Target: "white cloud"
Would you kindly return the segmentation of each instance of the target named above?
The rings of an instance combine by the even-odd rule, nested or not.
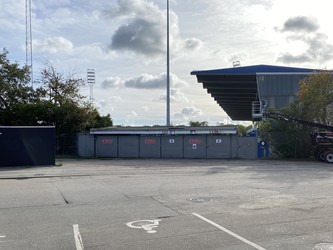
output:
[[[82,71],[82,78],[86,77],[86,68],[94,68],[96,72],[96,84],[94,88],[95,103],[103,114],[110,113],[115,123],[124,125],[161,124],[165,122],[165,104],[166,72],[166,0],[101,0],[97,1],[77,0],[32,0],[33,68],[36,80],[43,65],[42,59],[48,59],[58,69],[74,67]],[[328,0],[317,0],[315,5],[311,0],[208,0],[170,0],[170,53],[171,85],[171,111],[177,113],[175,119],[182,123],[192,115],[204,114],[198,118],[213,124],[227,116],[197,80],[195,76],[190,75],[190,71],[232,67],[232,62],[240,60],[242,66],[258,64],[278,64],[294,66],[333,69],[333,30],[331,26],[332,13],[327,4]],[[25,8],[23,0],[1,0],[0,25],[1,37],[0,46],[8,49],[10,59],[24,65],[25,61]],[[89,87],[80,90],[89,97]],[[138,116],[131,114],[133,109]],[[127,115],[131,115],[131,119],[126,119]]]
[[[127,80],[123,80],[119,77],[110,77],[105,80],[101,83],[102,88],[119,88],[126,87],[124,88],[146,89],[162,89],[166,88],[167,78],[166,72],[158,75],[153,75],[145,73],[144,73],[140,75],[141,76],[125,79]],[[174,74],[170,74],[170,84],[174,87],[180,87],[189,85],[186,82],[179,78]]]
[[[159,55],[164,52],[164,47],[163,32],[157,23],[147,22],[149,21],[139,18],[133,20],[128,24],[118,28],[112,36],[112,40],[110,45],[110,49],[115,50],[120,50],[129,51],[149,56]]]
[[[98,102],[96,103],[98,107],[103,108],[108,106],[108,101],[104,99],[100,99],[102,100],[98,100]]]
[[[110,98],[110,102],[113,103],[118,103],[122,102],[122,98],[119,96],[111,96]]]
[[[130,112],[131,113],[126,116],[129,118],[131,118],[139,116],[138,115],[136,111],[133,110]]]
[[[159,75],[142,74],[141,76],[135,78],[127,79],[124,83],[125,87],[131,88],[146,89],[164,89],[166,88],[167,78],[167,74],[163,73]],[[186,82],[180,79],[174,74],[170,74],[170,85],[177,87],[186,86],[187,84]]]
[[[186,107],[184,108],[180,111],[174,114],[174,117],[177,119],[182,120],[189,121],[198,117],[202,115],[203,114],[201,109],[199,109],[193,106],[189,107]]]
[[[117,4],[112,6],[112,8],[106,11],[104,11],[104,15],[110,18],[113,18],[127,16],[136,16],[138,15],[147,18],[156,18],[149,15],[147,14],[150,13],[159,14],[159,10],[157,6],[152,2],[147,1],[143,0],[117,0]]]
[[[95,98],[94,102],[95,104],[103,114],[110,114],[110,112],[114,112],[117,108],[116,109],[117,105],[121,105],[120,103],[124,102],[123,101],[122,97],[118,96],[112,96],[108,98],[101,98],[101,99],[98,97],[97,99]],[[98,94],[98,96],[100,96],[102,95]]]
[[[38,52],[44,52],[56,54],[55,53],[63,52],[67,53],[72,51],[74,46],[72,42],[61,36],[57,37],[51,37],[44,40],[33,40],[33,51]]]
[[[104,89],[115,88],[119,88],[123,86],[123,80],[119,77],[108,77],[108,78],[101,82],[101,87]]]
[[[111,37],[110,49],[116,51],[129,52],[149,58],[150,60],[164,56],[166,51],[166,11],[158,8],[158,6],[153,3],[146,0],[118,0],[118,5],[108,11],[104,11],[105,16],[114,20],[116,18],[123,20]],[[185,52],[193,52],[202,46],[202,41],[197,38],[182,38],[179,31],[178,16],[170,9],[170,38],[173,55],[176,56]]]
[[[0,30],[3,30],[4,32],[8,32],[8,30],[15,30],[19,29],[20,30],[25,28],[25,5],[23,1],[1,0],[0,22]]]
[[[112,19],[119,18],[126,20],[117,29],[112,36],[110,46],[111,50],[135,52],[133,53],[150,56],[159,55],[163,53],[165,45],[164,34],[165,19],[163,17],[164,13],[153,3],[145,0],[118,0],[117,5],[107,11],[104,11],[105,16]]]
[[[286,38],[290,43],[297,42],[302,42],[305,46],[305,51],[296,54],[292,52],[280,52],[277,58],[277,61],[289,64],[290,63],[308,63],[313,62],[324,63],[329,61],[333,59],[333,44],[328,42],[328,36],[323,33],[319,32],[320,26],[315,18],[304,16],[297,16],[288,19],[284,24],[282,29],[275,29],[278,31],[285,32],[289,33]]]
[[[156,76],[144,73],[141,76],[133,78],[128,79],[124,81],[125,88],[126,87],[130,88],[145,89],[158,89],[165,88],[166,84],[166,81],[164,75],[162,74],[158,76]]]
[[[281,28],[281,32],[307,32],[305,33],[313,32],[317,31],[320,27],[317,21],[317,19],[311,17],[303,16],[295,16],[297,17],[292,17],[287,20],[284,24],[282,30]]]
[[[172,88],[171,90],[170,88],[170,102],[173,103],[189,103],[189,101],[187,97],[185,95],[181,90],[181,89]],[[166,94],[164,94],[160,96],[158,100],[156,100],[154,101],[161,102],[166,102]]]
[[[200,48],[201,46],[202,48],[203,43],[200,39],[194,38],[188,38],[183,41],[183,45],[184,44],[182,47],[187,50],[192,51],[194,51]]]

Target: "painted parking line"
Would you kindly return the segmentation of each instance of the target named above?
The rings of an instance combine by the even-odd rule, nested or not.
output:
[[[76,247],[77,250],[83,250],[84,248],[82,238],[80,233],[78,224],[74,224],[73,227],[75,241]]]
[[[193,215],[212,225],[221,230],[236,238],[249,245],[259,250],[266,250],[266,249],[244,238],[218,224],[196,213],[192,213],[192,215]]]
[[[6,242],[2,240],[5,239],[7,237],[4,235],[0,235],[0,244],[2,242]]]

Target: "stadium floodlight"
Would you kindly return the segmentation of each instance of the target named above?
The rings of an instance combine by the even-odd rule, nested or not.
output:
[[[93,87],[95,83],[95,70],[93,69],[87,69],[87,82],[90,87],[90,102],[92,103],[94,99],[93,96]]]

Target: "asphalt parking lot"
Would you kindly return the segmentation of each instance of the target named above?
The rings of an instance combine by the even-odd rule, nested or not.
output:
[[[186,159],[172,160],[58,160],[58,166],[49,167],[11,168],[0,168],[0,249],[77,249],[233,249],[303,249],[328,250],[333,249],[333,165],[319,162],[279,161],[260,160],[254,161],[232,160],[190,160]]]

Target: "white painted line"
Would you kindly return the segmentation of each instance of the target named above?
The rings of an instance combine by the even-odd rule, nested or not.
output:
[[[162,221],[159,219],[155,219],[157,220],[143,220],[133,221],[125,224],[129,227],[133,228],[142,229],[146,230],[147,233],[156,233],[157,231],[152,229],[158,227],[160,221]]]
[[[1,240],[7,237],[4,235],[0,235],[0,243],[4,242],[6,242]]]
[[[73,227],[75,241],[76,247],[77,250],[83,250],[84,248],[81,235],[79,231],[79,227],[78,224],[74,224]]]
[[[253,247],[259,250],[266,250],[266,249],[244,238],[229,230],[210,220],[196,213],[193,213],[191,214],[205,221],[221,230],[236,238]]]

